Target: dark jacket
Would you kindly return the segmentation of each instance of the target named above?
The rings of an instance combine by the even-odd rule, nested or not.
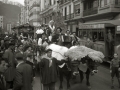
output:
[[[3,56],[8,62],[9,66],[10,67],[6,70],[5,75],[6,81],[13,81],[13,79],[15,75],[15,67],[16,65],[15,56],[14,52],[10,49],[8,48],[5,52]]]
[[[0,76],[0,90],[7,90],[5,86],[5,84],[2,78],[1,73]]]
[[[56,82],[57,80],[57,65],[62,65],[65,61],[64,60],[60,61],[56,60],[58,59],[52,58],[52,65],[53,66],[49,67],[49,60],[47,58],[43,58],[40,63],[40,68],[42,68],[42,78],[41,82],[44,84],[49,84],[53,82]]]
[[[14,90],[32,90],[32,67],[29,65],[25,63],[21,63],[16,69],[16,72],[14,80],[13,89]]]

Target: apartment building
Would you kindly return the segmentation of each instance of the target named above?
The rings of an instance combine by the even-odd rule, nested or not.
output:
[[[52,16],[53,12],[53,11],[56,6],[57,0],[41,0],[40,3],[41,1],[40,6],[41,6],[40,11],[41,9],[40,13],[41,23],[45,23],[48,24],[50,20],[54,19],[53,18],[53,14]]]
[[[109,21],[110,20],[118,19],[120,11],[120,0],[60,0],[60,7],[62,11],[66,24],[67,22],[68,30],[69,28],[72,32],[76,32],[76,28],[77,28],[81,25],[86,23],[95,21],[99,22],[107,20]]]
[[[0,28],[3,29],[3,16],[0,16]]]
[[[21,12],[18,16],[19,20],[18,18],[19,21],[18,21],[20,25],[22,25],[26,23],[25,19],[26,21],[25,16],[25,6],[22,6],[21,8]]]
[[[24,1],[25,7],[24,6],[25,14],[25,23],[29,23],[29,8],[30,10],[29,5],[30,0],[26,0]]]
[[[40,0],[30,0],[29,3],[29,8],[30,6],[29,11],[29,23],[34,26],[39,26],[40,24],[40,15],[39,17],[40,9]]]

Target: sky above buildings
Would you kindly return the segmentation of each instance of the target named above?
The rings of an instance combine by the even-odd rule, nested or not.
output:
[[[23,6],[24,4],[24,0],[10,0],[8,1],[18,2],[22,4]]]

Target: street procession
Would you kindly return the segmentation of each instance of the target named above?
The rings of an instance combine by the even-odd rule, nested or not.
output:
[[[0,0],[0,90],[120,90],[120,0]]]

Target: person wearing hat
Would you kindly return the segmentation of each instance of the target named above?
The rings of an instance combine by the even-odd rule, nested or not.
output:
[[[4,41],[4,45],[5,49],[8,49],[9,47],[9,38],[5,38]]]
[[[25,62],[31,66],[33,71],[33,77],[35,77],[35,69],[33,60],[34,58],[33,57],[33,53],[29,53],[28,55],[27,53],[27,57]]]
[[[9,66],[5,73],[6,83],[7,81],[6,86],[7,84],[7,89],[9,89],[13,88],[13,81],[15,74],[16,61],[15,60],[15,55],[14,51],[15,45],[14,43],[9,43],[9,48],[4,52],[3,57],[5,59],[6,59],[9,65]]]
[[[30,44],[27,37],[24,37],[23,41],[21,41],[23,44],[25,46]]]
[[[17,48],[16,53],[22,53],[23,55],[23,44],[21,43],[16,46]]]
[[[57,66],[60,65],[61,65],[67,61],[65,60],[58,61],[55,57],[54,59],[52,56],[52,50],[51,49],[47,49],[46,51],[46,55],[42,57],[42,59],[39,64],[42,72],[42,80],[41,81],[43,85],[43,90],[55,90],[55,83],[57,80]]]
[[[24,48],[24,54],[23,52],[24,56],[24,60],[26,61],[27,57],[27,55],[33,53],[33,50],[31,46],[30,45],[26,45]]]
[[[6,87],[6,83],[4,75],[4,71],[5,72],[7,68],[7,64],[8,64],[5,59],[4,59],[0,57],[0,90],[7,90]]]
[[[32,76],[32,67],[28,64],[24,62],[23,58],[23,54],[19,53],[16,54],[17,63],[18,63],[16,67],[16,71],[14,80],[13,85],[13,90],[32,90],[32,79],[33,81]]]

